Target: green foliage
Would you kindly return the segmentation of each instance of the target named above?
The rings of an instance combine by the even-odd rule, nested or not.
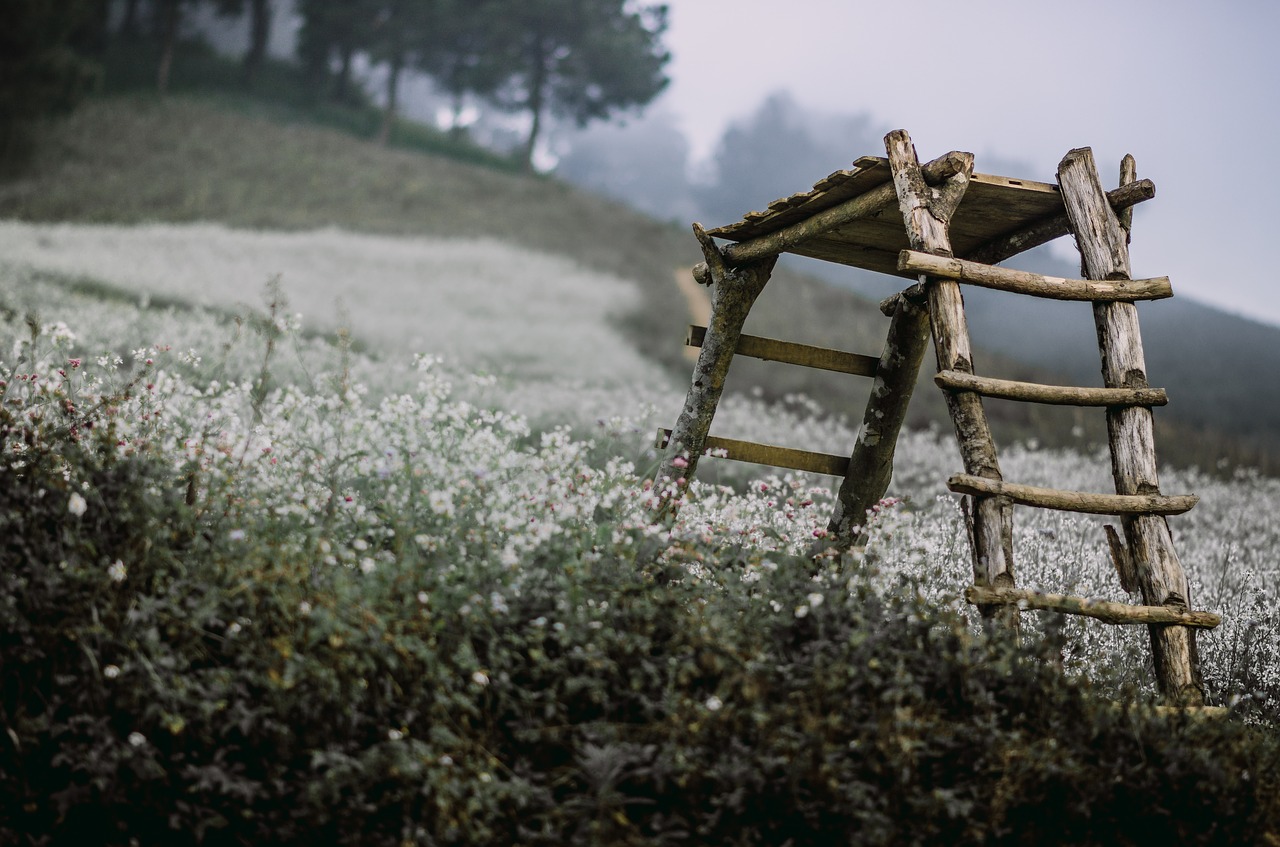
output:
[[[392,544],[371,572],[323,560],[323,550],[269,509],[244,533],[215,532],[208,503],[190,504],[183,470],[146,445],[118,451],[109,400],[96,408],[31,419],[9,401],[0,413],[0,661],[5,669],[0,715],[0,838],[3,843],[424,844],[814,844],[1265,843],[1280,830],[1280,741],[1273,730],[1101,701],[1056,667],[1063,644],[1052,635],[1029,649],[975,637],[962,619],[924,604],[910,584],[877,593],[862,574],[825,571],[814,581],[802,561],[767,563],[748,551],[692,578],[696,547],[663,558],[602,536],[589,550],[568,536],[512,568],[482,544],[463,550]]]
[[[26,152],[30,123],[35,119],[68,111],[94,86],[99,76],[99,68],[77,50],[78,44],[90,39],[97,20],[94,0],[13,0],[5,6],[4,25],[0,30],[0,166],[9,167]]]
[[[544,116],[551,114],[572,118],[580,125],[630,107],[647,105],[668,83],[663,70],[669,56],[659,41],[666,27],[667,7],[659,5],[631,9],[623,0],[505,0],[495,3],[494,23],[497,54],[508,79],[499,99],[510,108],[527,111],[532,121],[524,152],[525,163],[531,163]]]

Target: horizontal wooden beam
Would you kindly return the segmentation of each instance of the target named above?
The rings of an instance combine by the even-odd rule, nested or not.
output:
[[[970,586],[965,589],[965,600],[976,605],[1016,605],[1023,609],[1048,610],[1091,617],[1111,624],[1124,625],[1151,624],[1169,624],[1205,628],[1216,628],[1222,620],[1218,614],[1202,611],[1190,611],[1180,607],[1137,605],[1068,595],[1045,593],[1012,587]]]
[[[735,354],[744,355],[767,361],[774,361],[854,375],[874,377],[880,360],[876,357],[768,338],[743,334],[740,338],[735,349]],[[685,345],[701,348],[706,336],[707,328],[699,325],[689,325]]]
[[[1161,406],[1167,404],[1168,398],[1164,389],[1156,388],[1135,389],[1082,387],[1047,385],[977,376],[959,371],[947,370],[938,373],[934,378],[935,383],[947,391],[972,391],[985,396],[1018,401],[1055,405],[1112,407],[1137,406]]]
[[[948,488],[954,492],[979,496],[1004,496],[1022,505],[1066,511],[1108,515],[1173,515],[1187,512],[1195,506],[1199,498],[1194,495],[1165,496],[1161,495],[1137,495],[1101,494],[1036,487],[993,480],[968,474],[956,474],[948,480]]]
[[[896,192],[890,179],[880,185],[850,199],[776,231],[753,239],[726,246],[722,251],[726,265],[738,266],[786,252],[799,244],[850,222],[877,214],[897,204]],[[924,177],[929,184],[940,183],[960,172],[965,166],[964,154],[953,151],[922,166]],[[693,277],[701,284],[710,284],[705,263],[700,263],[693,268]]]
[[[1059,300],[1109,302],[1163,299],[1173,295],[1169,279],[1165,277],[1136,280],[1091,280],[1054,277],[904,249],[899,255],[898,270],[955,280],[987,288]]]
[[[1067,214],[1063,212],[1037,222],[1021,230],[997,238],[973,250],[967,251],[964,258],[978,262],[994,264],[1070,233],[1070,226]],[[1107,199],[1112,208],[1118,212],[1128,209],[1155,196],[1155,187],[1151,180],[1145,179],[1129,183],[1107,193]]]
[[[708,436],[705,443],[706,450],[724,450],[724,458],[751,463],[841,477],[845,476],[850,461],[849,457],[800,450],[731,439]],[[672,430],[663,428],[659,430],[655,448],[664,450],[668,445]]]

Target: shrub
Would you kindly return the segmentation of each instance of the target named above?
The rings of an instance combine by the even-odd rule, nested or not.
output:
[[[833,561],[816,575],[783,545],[723,538],[703,520],[682,535],[637,523],[628,486],[643,490],[623,469],[584,467],[585,447],[556,430],[532,444],[518,420],[448,403],[438,382],[366,410],[351,387],[312,402],[293,388],[265,396],[265,378],[217,393],[174,388],[140,352],[131,381],[104,358],[108,382],[40,376],[57,368],[33,320],[33,338],[0,388],[0,724],[0,844],[539,844],[1120,843],[1270,843],[1280,831],[1280,743],[1273,728],[1155,711],[1134,691],[1122,707],[1061,670],[1065,634],[1051,626],[1022,645],[980,636],[958,613],[925,600],[923,586]],[[487,456],[496,460],[448,488],[444,484]]]

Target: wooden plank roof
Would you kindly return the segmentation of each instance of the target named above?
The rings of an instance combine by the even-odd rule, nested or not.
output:
[[[975,173],[949,226],[953,251],[957,257],[968,257],[987,244],[1049,218],[1062,215],[1066,211],[1057,185],[1029,180]],[[708,231],[713,237],[742,242],[773,233],[885,184],[892,178],[887,158],[865,157],[856,160],[850,169],[837,171],[816,183],[812,189],[772,202],[766,210],[749,213],[740,221]],[[873,214],[817,235],[791,247],[787,252],[900,276],[913,277],[911,272],[897,272],[898,252],[910,247],[896,201]]]

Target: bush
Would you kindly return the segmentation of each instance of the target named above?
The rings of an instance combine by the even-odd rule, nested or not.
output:
[[[7,415],[0,507],[5,543],[0,634],[6,732],[0,813],[6,843],[350,843],[355,844],[854,843],[1265,843],[1280,823],[1277,740],[1271,731],[1098,701],[1039,653],[972,636],[962,620],[922,604],[908,586],[884,596],[842,581],[812,582],[793,561],[746,581],[732,562],[715,579],[693,580],[676,565],[638,567],[634,554],[590,556],[565,548],[514,569],[439,553],[414,555],[368,574],[267,543],[201,537],[170,470],[146,456],[105,458],[108,432],[12,456],[23,429]],[[80,516],[68,513],[70,491],[92,491]]]
[[[143,349],[124,372],[103,356],[108,382],[79,382],[81,360],[61,351],[71,334],[31,322],[31,346],[14,345],[26,373],[5,372],[0,391],[0,752],[0,844],[786,844],[1275,843],[1280,829],[1280,743],[1273,728],[1209,719],[1106,700],[1060,670],[1064,637],[1052,633],[1022,646],[978,635],[957,613],[924,602],[917,587],[830,565],[812,578],[808,561],[740,541],[663,535],[631,521],[624,493],[572,499],[605,474],[580,465],[586,448],[553,431],[535,447],[518,421],[446,403],[436,382],[367,413],[352,388],[312,406],[290,389],[268,400],[265,376],[221,393],[166,384]],[[173,424],[184,398],[204,398],[189,419],[207,429],[192,436]],[[503,459],[445,490],[439,482],[487,455]],[[333,441],[287,440],[283,418]],[[353,444],[362,425],[382,453]]]

